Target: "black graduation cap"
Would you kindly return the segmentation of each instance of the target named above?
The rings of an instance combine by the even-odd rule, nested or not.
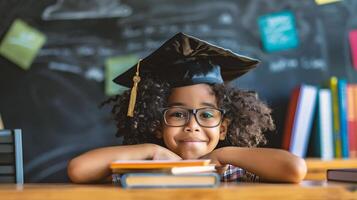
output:
[[[162,80],[166,80],[173,87],[177,87],[203,83],[212,84],[221,83],[232,80],[244,74],[257,65],[259,61],[242,55],[236,54],[231,51],[211,44],[207,42],[185,34],[183,33],[178,33],[166,42],[160,47],[148,56],[140,61],[127,71],[114,79],[115,83],[129,87],[132,87],[132,95],[136,96],[136,88],[142,74],[149,73]],[[131,104],[135,103],[135,96],[133,102],[131,97]]]

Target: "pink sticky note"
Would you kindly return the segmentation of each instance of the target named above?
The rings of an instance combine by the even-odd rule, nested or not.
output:
[[[351,32],[350,30],[349,36],[351,52],[353,64],[354,67],[357,71],[357,30],[352,30]]]

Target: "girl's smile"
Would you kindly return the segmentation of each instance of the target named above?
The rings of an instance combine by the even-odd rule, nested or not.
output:
[[[184,159],[197,159],[213,151],[217,145],[220,139],[224,139],[226,133],[227,127],[226,123],[219,123],[219,125],[214,127],[202,127],[197,121],[195,116],[191,115],[188,121],[185,125],[176,127],[164,125],[163,124],[162,135],[166,147],[177,154]],[[196,84],[196,85],[174,88],[169,98],[169,106],[177,106],[189,109],[198,109],[206,107],[209,107],[217,109],[217,105],[216,98],[210,86],[206,84]],[[175,114],[174,117],[180,118],[179,112],[177,117]]]

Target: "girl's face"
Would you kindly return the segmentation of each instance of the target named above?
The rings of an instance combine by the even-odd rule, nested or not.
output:
[[[214,150],[220,139],[223,140],[225,137],[227,129],[227,121],[220,122],[218,126],[210,128],[200,126],[193,115],[191,114],[188,122],[186,125],[179,127],[168,126],[163,123],[162,133],[161,137],[162,137],[167,148],[174,152],[182,158],[185,159],[197,159],[209,153]],[[174,88],[168,100],[169,107],[177,107],[191,109],[208,108],[206,107],[218,108],[216,98],[210,86],[206,84],[196,84],[196,85]]]

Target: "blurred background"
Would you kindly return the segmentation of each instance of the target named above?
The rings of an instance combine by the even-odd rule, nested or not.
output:
[[[231,50],[237,53],[260,59],[262,63],[254,70],[240,78],[231,82],[234,87],[257,91],[260,97],[272,107],[277,130],[268,134],[269,147],[280,148],[289,99],[293,88],[303,83],[308,84],[320,85],[332,76],[346,79],[350,83],[357,83],[357,72],[354,66],[350,47],[349,32],[357,28],[357,1],[348,0],[327,2],[308,0],[271,0],[267,1],[255,0],[223,0],[219,1],[209,0],[184,1],[180,0],[44,0],[0,0],[0,82],[0,111],[5,127],[9,129],[20,128],[23,133],[24,164],[25,182],[67,182],[66,165],[71,158],[83,152],[97,147],[120,144],[121,139],[115,137],[115,126],[110,117],[110,107],[98,108],[99,103],[113,95],[121,92],[126,89],[111,84],[112,78],[124,71],[140,58],[144,57],[178,32],[183,32]],[[16,43],[21,44],[16,47],[10,45]]]

